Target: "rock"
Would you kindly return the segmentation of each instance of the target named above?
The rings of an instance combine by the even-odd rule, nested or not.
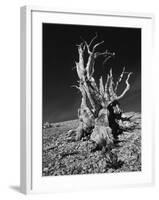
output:
[[[50,128],[52,127],[52,124],[48,122],[45,122],[43,125],[43,129]]]
[[[49,168],[53,166],[52,165],[50,162],[48,166]]]
[[[47,173],[49,170],[46,166],[43,170],[43,172]]]
[[[55,127],[60,127],[60,124],[56,124]]]
[[[68,136],[70,136],[77,131],[75,130],[70,130],[67,132]]]
[[[134,124],[131,129],[127,129],[120,135],[116,144],[114,145],[112,144],[110,149],[103,153],[101,150],[91,151],[97,146],[96,142],[106,145],[106,141],[109,141],[107,131],[109,132],[105,126],[101,126],[102,124],[102,119],[100,122],[100,127],[96,122],[95,128],[93,133],[92,131],[91,141],[90,139],[83,141],[81,140],[77,141],[73,140],[68,142],[68,130],[76,130],[79,124],[77,120],[64,122],[61,124],[59,128],[55,127],[56,124],[53,125],[51,129],[43,129],[43,165],[42,176],[56,176],[76,174],[97,173],[113,173],[122,172],[137,171],[141,171],[141,127],[141,115],[133,113],[135,115],[131,118],[130,123]],[[72,139],[76,136],[72,133]],[[66,152],[66,156],[60,156],[64,154]],[[104,142],[100,139],[103,138]],[[130,116],[131,112],[130,114],[125,116]],[[92,142],[92,138],[95,142]],[[100,118],[104,117],[104,115]],[[110,136],[111,139],[111,133]]]

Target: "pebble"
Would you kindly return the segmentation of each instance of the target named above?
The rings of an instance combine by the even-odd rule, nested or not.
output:
[[[49,169],[48,168],[44,168],[43,171],[44,172],[48,172]]]

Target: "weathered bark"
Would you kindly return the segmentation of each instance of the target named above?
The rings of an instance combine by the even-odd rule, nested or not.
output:
[[[86,41],[76,46],[78,46],[79,61],[76,64],[76,69],[79,80],[79,85],[76,87],[80,90],[82,98],[81,99],[81,104],[79,110],[78,109],[79,126],[76,131],[76,140],[79,140],[86,135],[90,135],[91,140],[95,141],[100,147],[107,146],[112,143],[114,138],[119,134],[120,130],[117,121],[121,115],[121,110],[119,107],[118,100],[122,98],[127,92],[130,88],[129,80],[131,73],[125,72],[125,67],[116,83],[116,85],[113,80],[112,68],[110,71],[104,84],[102,76],[99,81],[99,88],[97,85],[93,75],[95,71],[94,67],[95,65],[95,60],[100,56],[104,57],[104,63],[110,58],[116,54],[112,53],[107,50],[104,52],[96,52],[96,48],[100,45],[104,43],[104,41],[96,43],[97,44],[93,45],[94,42],[97,37],[97,33],[96,35],[89,44]],[[125,74],[127,75],[125,83],[126,83],[126,87],[120,96],[117,95],[117,90],[120,83],[122,81]],[[84,54],[85,50],[88,54],[88,59],[84,58]]]

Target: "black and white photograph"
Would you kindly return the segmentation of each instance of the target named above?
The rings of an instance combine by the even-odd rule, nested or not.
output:
[[[52,176],[73,175],[107,173],[132,172],[142,171],[141,155],[142,151],[141,140],[142,136],[141,93],[141,28],[80,25],[44,23],[42,25],[42,128],[42,176]]]

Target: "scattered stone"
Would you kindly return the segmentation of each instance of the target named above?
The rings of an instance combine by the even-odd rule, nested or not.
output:
[[[43,171],[44,172],[46,173],[50,170],[48,168],[44,168]]]
[[[86,139],[77,141],[73,140],[67,141],[74,133],[68,130],[75,130],[78,126],[78,120],[74,120],[60,123],[58,129],[54,124],[51,129],[43,129],[43,159],[42,157],[43,165],[43,176],[53,176],[77,174],[84,174],[107,173],[127,172],[132,171],[141,171],[141,115],[138,114],[136,115],[133,113],[133,117],[128,125],[133,125],[132,128],[125,131],[120,135],[119,134],[118,143],[119,145],[114,145],[110,151],[105,152],[101,150],[92,151],[97,144],[89,139],[90,138]],[[125,114],[126,117],[132,115],[130,114]],[[70,137],[68,133],[72,134]]]
[[[52,124],[48,122],[45,122],[43,125],[43,129],[50,128],[52,127]]]
[[[60,127],[60,124],[56,124],[55,127]]]

